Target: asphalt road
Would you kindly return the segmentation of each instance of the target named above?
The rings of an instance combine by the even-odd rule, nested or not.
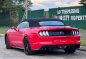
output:
[[[4,38],[2,37],[0,37],[0,59],[86,59],[86,52],[85,51],[81,51],[77,50],[75,54],[67,54],[63,52],[65,51],[62,50],[50,52],[43,52],[45,51],[41,52],[42,51],[38,52],[40,51],[34,53],[36,54],[33,55],[28,55],[28,56],[24,54],[23,50],[19,49],[8,49],[10,50],[5,49]]]

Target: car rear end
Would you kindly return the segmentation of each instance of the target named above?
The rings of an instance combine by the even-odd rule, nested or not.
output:
[[[43,30],[39,30],[38,32],[38,36],[34,36],[36,37],[36,41],[32,44],[35,44],[33,45],[35,49],[39,49],[37,50],[42,49],[48,49],[46,48],[50,49],[54,49],[61,48],[63,49],[67,47],[68,46],[75,46],[76,49],[80,47],[80,38],[79,31],[76,29],[52,29],[54,30],[50,29],[46,30],[47,29]]]
[[[43,21],[38,21],[41,26],[39,27],[33,27],[32,31],[33,33],[32,37],[30,38],[32,39],[31,42],[31,46],[32,50],[36,50],[47,49],[65,49],[63,50],[67,49],[65,50],[69,49],[71,52],[72,47],[74,49],[73,53],[76,49],[80,48],[80,39],[79,30],[76,28],[75,28],[68,26],[64,25],[62,21],[56,20],[51,20],[53,21],[49,20],[45,21],[41,20]]]

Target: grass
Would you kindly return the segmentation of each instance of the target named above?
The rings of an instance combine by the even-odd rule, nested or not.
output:
[[[80,31],[79,29],[80,33],[86,33],[86,29],[80,29]]]
[[[9,29],[6,27],[0,27],[0,34],[5,34],[5,32]]]
[[[86,38],[81,38],[81,46],[86,46]]]

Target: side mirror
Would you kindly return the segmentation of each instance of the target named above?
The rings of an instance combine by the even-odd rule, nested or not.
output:
[[[17,28],[13,26],[13,27],[10,28],[16,30],[16,29]]]

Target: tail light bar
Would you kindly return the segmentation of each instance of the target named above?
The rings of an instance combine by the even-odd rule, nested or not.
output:
[[[49,36],[49,32],[47,31],[42,31],[38,34],[40,34],[40,36]]]

